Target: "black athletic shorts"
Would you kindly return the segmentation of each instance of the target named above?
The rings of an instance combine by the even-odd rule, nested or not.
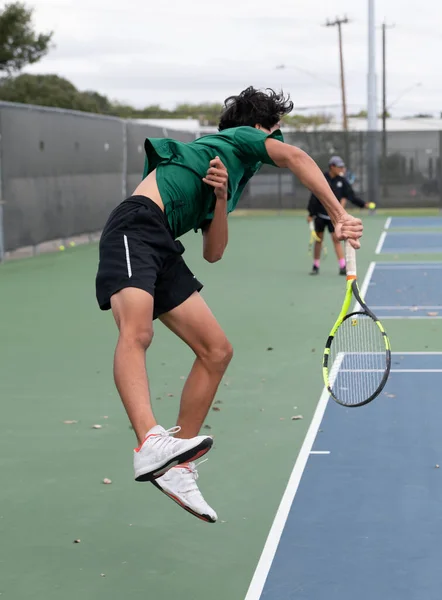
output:
[[[325,219],[318,215],[316,215],[314,223],[316,233],[323,233],[326,227],[330,233],[333,233],[335,229],[332,223],[331,219]]]
[[[143,196],[132,196],[120,204],[111,214],[102,233],[99,246],[99,264],[96,279],[96,293],[98,304],[102,310],[109,310],[112,295],[124,288],[133,287],[144,290],[154,297],[154,319],[180,305],[196,291],[200,291],[203,286],[193,275],[182,258],[184,248],[181,242],[174,240],[166,218],[160,207],[151,200]]]

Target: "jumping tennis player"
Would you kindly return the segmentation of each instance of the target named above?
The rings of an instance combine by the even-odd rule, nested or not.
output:
[[[114,360],[115,383],[138,440],[138,446],[134,452],[135,480],[150,482],[189,512],[207,522],[216,522],[217,514],[205,501],[196,484],[197,471],[193,461],[207,452],[212,444],[212,437],[198,435],[233,353],[231,344],[200,294],[202,286],[186,265],[182,257],[185,247],[176,239],[191,230],[202,230],[204,258],[211,263],[221,259],[228,243],[228,214],[234,210],[247,183],[263,163],[289,169],[320,199],[334,225],[337,239],[347,240],[358,249],[363,228],[360,220],[349,215],[337,200],[315,162],[301,150],[284,143],[279,127],[279,120],[293,109],[293,102],[272,90],[258,91],[250,87],[240,94],[226,99],[217,132],[186,144],[169,139],[145,139],[146,158],[144,178],[131,197],[124,201],[111,213],[101,235],[96,290],[98,304],[102,310],[111,309],[119,331]],[[145,358],[153,337],[153,321],[156,317],[194,351],[195,361],[183,388],[177,426],[167,430],[156,422],[151,405]]]
[[[319,275],[320,259],[325,228],[327,228],[331,236],[339,264],[339,275],[346,275],[346,269],[344,253],[340,238],[336,235],[333,221],[326,210],[318,197],[312,192],[308,205],[308,222],[314,221],[314,227],[317,237],[314,247],[314,260],[311,275]],[[342,158],[338,156],[332,156],[329,162],[329,170],[324,175],[332,191],[344,209],[347,201],[361,208],[375,208],[374,203],[367,203],[357,197],[350,183],[345,176],[346,167]]]

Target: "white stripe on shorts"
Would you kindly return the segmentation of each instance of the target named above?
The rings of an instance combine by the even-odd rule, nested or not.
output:
[[[132,271],[130,257],[129,249],[128,240],[126,235],[124,235],[124,242],[126,257],[128,276],[130,279],[132,276]]]

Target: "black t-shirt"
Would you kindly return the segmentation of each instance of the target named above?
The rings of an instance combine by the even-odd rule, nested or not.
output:
[[[356,196],[351,185],[345,177],[339,176],[332,178],[328,172],[325,172],[324,175],[328,182],[334,194],[339,201],[346,199],[357,206],[362,208],[365,206],[365,202]],[[308,204],[308,211],[310,216],[321,216],[328,218],[327,212],[317,197],[312,194]]]

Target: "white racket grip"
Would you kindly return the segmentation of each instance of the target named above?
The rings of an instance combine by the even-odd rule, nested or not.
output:
[[[312,221],[310,221],[309,224],[310,231],[313,232],[314,230],[314,222]]]
[[[356,251],[351,245],[348,240],[345,243],[346,267],[347,277],[356,277],[357,274],[356,269]]]

